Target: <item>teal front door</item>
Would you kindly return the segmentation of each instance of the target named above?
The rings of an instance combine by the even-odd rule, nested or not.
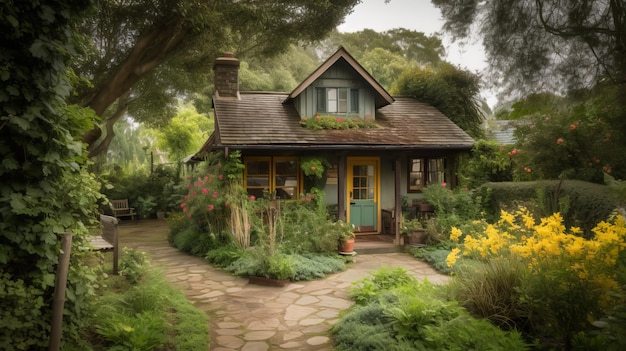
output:
[[[347,172],[348,179],[347,186],[349,203],[348,210],[348,219],[350,223],[354,225],[359,233],[379,233],[379,228],[378,223],[380,222],[379,217],[378,203],[379,195],[379,158],[369,157],[354,157],[346,159],[348,163]]]

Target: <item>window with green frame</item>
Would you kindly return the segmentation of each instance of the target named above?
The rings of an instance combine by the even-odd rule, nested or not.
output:
[[[324,113],[358,113],[359,105],[359,93],[358,89],[344,88],[316,88],[317,112]]]
[[[445,158],[409,158],[408,171],[408,183],[407,192],[420,192],[423,188],[429,184],[442,183],[446,181],[445,176]]]
[[[245,168],[244,173],[244,182],[247,193],[256,197],[262,197],[267,193],[271,194],[278,199],[296,199],[299,193],[300,175],[299,165],[296,157],[244,157]]]

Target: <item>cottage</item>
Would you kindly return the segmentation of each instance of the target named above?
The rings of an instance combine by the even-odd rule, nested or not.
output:
[[[403,197],[413,200],[420,199],[421,189],[430,183],[447,183],[454,187],[458,155],[473,148],[474,140],[437,109],[409,97],[392,97],[344,48],[340,48],[290,93],[242,92],[238,90],[239,61],[230,54],[219,58],[215,61],[215,90],[213,98],[215,121],[215,131],[194,158],[200,158],[203,153],[214,150],[231,151],[240,149],[245,167],[243,184],[250,195],[261,196],[265,190],[282,199],[296,198],[305,191],[305,176],[299,164],[314,158],[324,159],[331,166],[325,169],[323,188],[329,205],[336,205],[338,218],[354,224],[360,234],[379,234],[382,230],[382,216],[384,212],[393,214],[392,218],[400,218]],[[322,115],[326,120],[330,115],[340,126],[347,121],[357,121],[364,126],[374,124],[376,128],[334,129],[314,129],[305,127],[306,121],[314,124]],[[395,220],[391,225],[397,229],[398,224]]]

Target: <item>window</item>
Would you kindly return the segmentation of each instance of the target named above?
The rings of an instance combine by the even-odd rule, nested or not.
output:
[[[441,158],[434,159],[416,158],[409,158],[408,179],[408,192],[418,192],[428,184],[441,183],[445,182],[445,159]]]
[[[324,113],[358,113],[359,101],[359,93],[358,89],[340,88],[317,88],[316,92],[317,104],[317,112]]]
[[[244,159],[245,169],[244,173],[246,190],[249,194],[259,198],[264,196],[265,192],[271,193],[280,199],[293,199],[297,197],[299,193],[298,189],[299,183],[299,165],[297,159],[293,157],[248,157]]]

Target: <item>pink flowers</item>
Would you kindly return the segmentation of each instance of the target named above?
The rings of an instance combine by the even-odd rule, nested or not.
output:
[[[223,179],[223,174],[219,174],[221,175],[218,175],[218,179],[221,180]]]
[[[255,201],[256,197],[253,195],[252,195],[248,198],[252,201]]]
[[[528,173],[531,173],[532,172],[531,168],[527,167],[525,167],[522,169]]]
[[[209,211],[213,211],[215,207],[215,206],[211,204],[207,206],[208,210]]]
[[[514,149],[506,154],[509,156],[513,156],[520,153],[520,150],[516,149]]]
[[[209,191],[208,192],[208,188],[203,188],[202,191],[203,194],[206,195],[207,195]]]
[[[447,183],[446,182],[442,182],[441,185],[442,187],[446,187],[447,185]]]
[[[575,130],[576,129],[576,125],[573,124],[569,126],[570,131],[571,130]]]
[[[563,138],[558,138],[556,142],[558,144],[562,144],[564,142]]]
[[[218,193],[217,192],[213,192],[213,198],[217,198],[218,197]]]

